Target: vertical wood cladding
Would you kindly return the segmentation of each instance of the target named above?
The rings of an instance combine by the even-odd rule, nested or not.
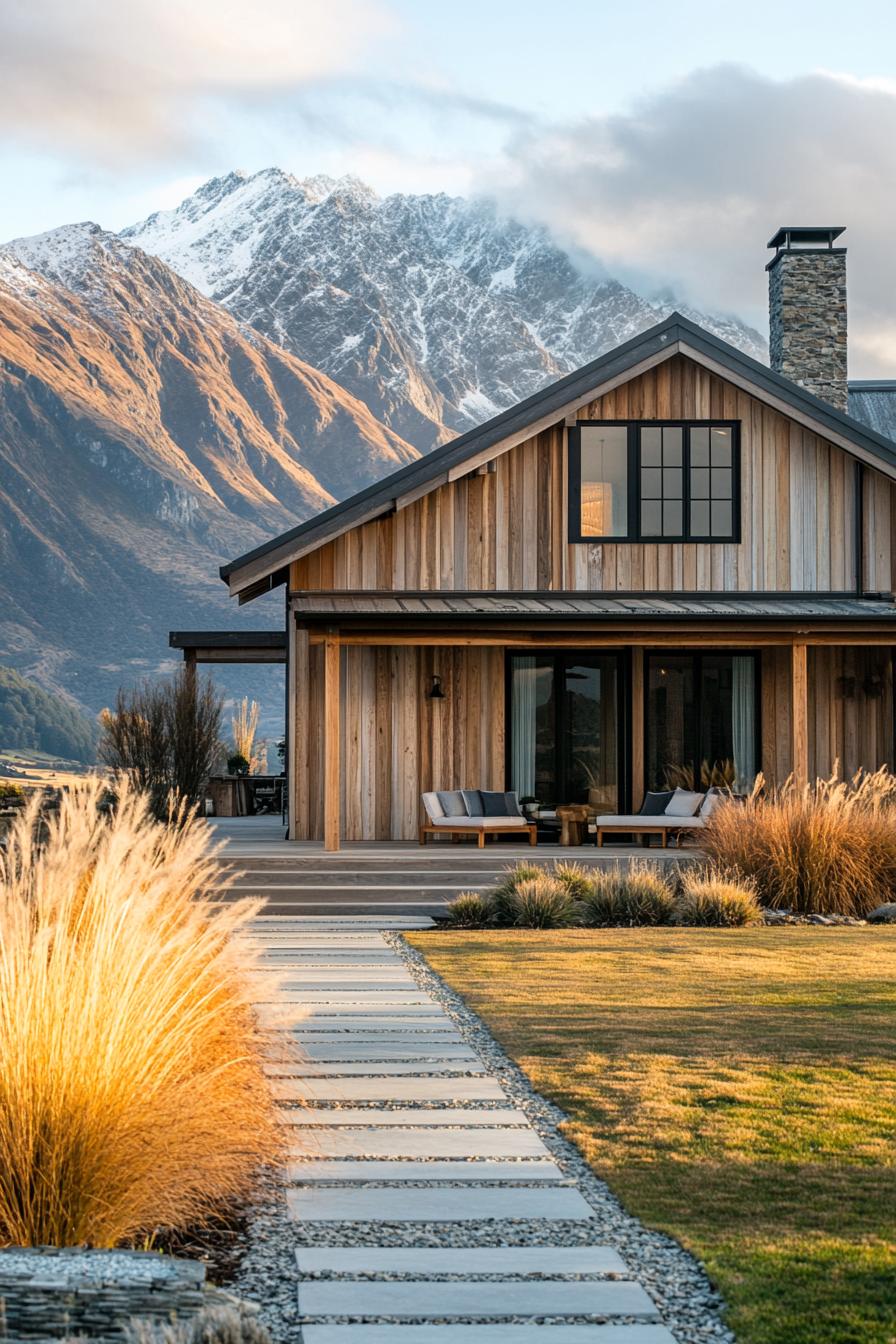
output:
[[[512,448],[494,461],[494,471],[462,477],[393,514],[355,528],[291,566],[292,589],[458,589],[618,591],[841,591],[855,588],[854,498],[853,462],[844,451],[680,355],[578,409],[582,419],[735,419],[741,422],[742,535],[739,544],[600,543],[572,544],[567,541],[566,429],[562,422]],[[891,543],[896,517],[896,490],[890,480],[869,468],[865,473],[864,585],[868,591],[889,591],[894,585],[894,549]]]

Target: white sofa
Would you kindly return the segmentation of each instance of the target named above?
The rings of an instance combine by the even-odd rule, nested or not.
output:
[[[522,815],[496,816],[449,815],[436,792],[424,792],[422,796],[422,803],[428,819],[419,828],[419,842],[425,846],[427,835],[446,834],[457,840],[462,836],[476,835],[479,848],[484,847],[486,835],[513,833],[526,836],[533,847],[537,842],[537,826]],[[453,800],[455,810],[465,805],[461,791],[450,791],[442,794],[447,799]]]
[[[595,844],[602,848],[604,834],[618,833],[644,835],[657,834],[661,836],[662,846],[667,847],[670,834],[677,835],[698,832],[704,828],[711,813],[721,800],[720,792],[712,790],[705,794],[676,789],[666,811],[660,814],[598,815],[591,824],[595,833]],[[693,811],[686,810],[693,805]]]

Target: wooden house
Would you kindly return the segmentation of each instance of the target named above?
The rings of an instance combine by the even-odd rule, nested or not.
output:
[[[322,841],[416,839],[424,790],[469,787],[516,790],[547,805],[585,801],[601,812],[632,812],[648,788],[720,782],[747,789],[760,769],[772,781],[893,764],[896,525],[896,444],[847,412],[845,249],[834,245],[842,229],[787,229],[775,234],[770,273],[771,369],[678,314],[378,483],[221,569],[232,594],[244,602],[281,584],[285,588],[290,838]]]

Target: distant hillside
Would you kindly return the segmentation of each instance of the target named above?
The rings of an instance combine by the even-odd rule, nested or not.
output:
[[[47,692],[9,668],[0,667],[0,747],[40,751],[88,764],[94,762],[97,736],[96,725],[61,696]]]

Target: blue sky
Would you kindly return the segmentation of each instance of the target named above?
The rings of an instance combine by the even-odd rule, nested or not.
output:
[[[299,175],[354,172],[378,190],[488,192],[513,212],[533,218],[646,292],[669,285],[686,301],[763,321],[765,242],[780,222],[844,223],[849,229],[854,374],[896,373],[896,270],[890,238],[896,168],[896,24],[890,4],[859,0],[847,9],[824,2],[738,6],[700,1],[604,3],[470,0],[253,0],[127,0],[7,0],[0,15],[0,239],[87,217],[113,229],[176,203],[208,177],[237,166],[252,171],[275,164]]]

